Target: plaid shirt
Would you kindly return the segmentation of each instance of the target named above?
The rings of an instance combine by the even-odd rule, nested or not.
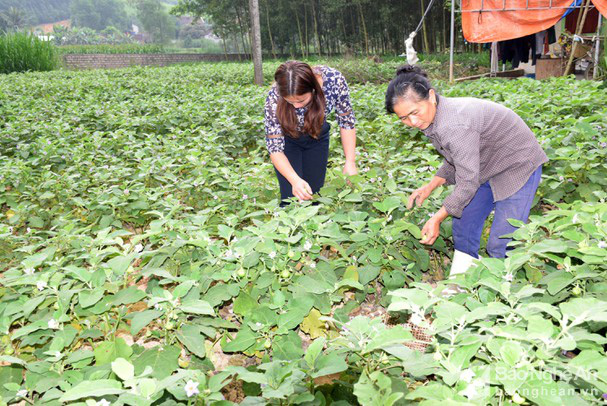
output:
[[[448,185],[455,185],[454,191],[445,199],[443,204],[449,214],[455,217],[461,217],[463,210],[473,198],[481,184],[489,181],[495,201],[503,200],[513,195],[522,187],[537,168],[549,160],[536,139],[534,134],[521,118],[511,110],[499,104],[489,101],[473,98],[450,98],[438,96],[437,110],[433,123],[424,132],[445,160],[435,175],[445,179]]]

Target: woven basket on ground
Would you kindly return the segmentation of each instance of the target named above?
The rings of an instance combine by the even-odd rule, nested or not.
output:
[[[411,332],[415,340],[405,343],[404,345],[413,350],[416,350],[422,352],[426,352],[427,347],[431,344],[432,338],[433,337],[427,329],[418,325],[413,323],[410,318],[404,325],[404,327],[410,329]]]

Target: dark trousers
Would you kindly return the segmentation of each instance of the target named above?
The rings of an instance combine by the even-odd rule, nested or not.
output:
[[[306,134],[302,134],[299,138],[293,138],[285,135],[285,147],[284,152],[295,172],[310,185],[313,193],[318,193],[324,184],[328,160],[330,133],[330,125],[325,122],[318,139],[315,139]],[[292,186],[286,178],[275,169],[276,174],[279,182],[281,197],[281,206],[288,204],[287,199],[293,197],[292,190]]]
[[[511,197],[494,203],[491,187],[488,181],[482,184],[469,204],[465,207],[461,218],[453,218],[452,225],[452,232],[455,249],[477,258],[484,224],[491,211],[495,210],[494,218],[486,248],[490,257],[497,258],[502,258],[506,257],[507,245],[512,239],[501,237],[514,232],[517,228],[509,223],[507,219],[514,219],[526,222],[541,178],[542,166],[540,166],[532,174],[524,186]]]

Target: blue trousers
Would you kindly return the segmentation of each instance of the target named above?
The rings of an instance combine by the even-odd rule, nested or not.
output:
[[[512,240],[508,238],[502,238],[502,236],[513,232],[517,229],[509,223],[507,219],[515,219],[526,222],[541,178],[542,166],[540,166],[532,174],[529,179],[521,189],[507,199],[496,202],[493,201],[493,196],[490,184],[486,182],[480,186],[474,197],[464,209],[461,218],[452,218],[452,232],[455,249],[477,258],[480,245],[480,241],[485,221],[491,212],[495,210],[494,218],[486,248],[490,257],[497,258],[506,258],[507,244]]]
[[[302,134],[299,138],[293,138],[285,135],[285,147],[284,152],[295,172],[310,185],[313,193],[317,193],[324,185],[328,161],[330,134],[330,125],[325,121],[318,139],[315,139],[306,134]],[[287,199],[293,197],[292,190],[292,186],[286,178],[275,169],[276,174],[279,182],[281,197],[281,206],[288,204]]]

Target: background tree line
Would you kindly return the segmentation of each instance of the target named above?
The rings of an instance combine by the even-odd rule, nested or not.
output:
[[[326,55],[354,53],[361,54],[398,54],[403,53],[405,36],[415,29],[430,0],[304,0],[295,2],[291,0],[259,0],[263,50],[272,54]],[[179,0],[178,5],[172,9],[173,14],[205,16],[211,20],[215,33],[225,41],[236,40],[243,52],[250,53],[249,16],[248,0]],[[447,49],[449,40],[450,4],[449,0],[436,0],[415,40],[416,49],[425,53],[439,52]]]

